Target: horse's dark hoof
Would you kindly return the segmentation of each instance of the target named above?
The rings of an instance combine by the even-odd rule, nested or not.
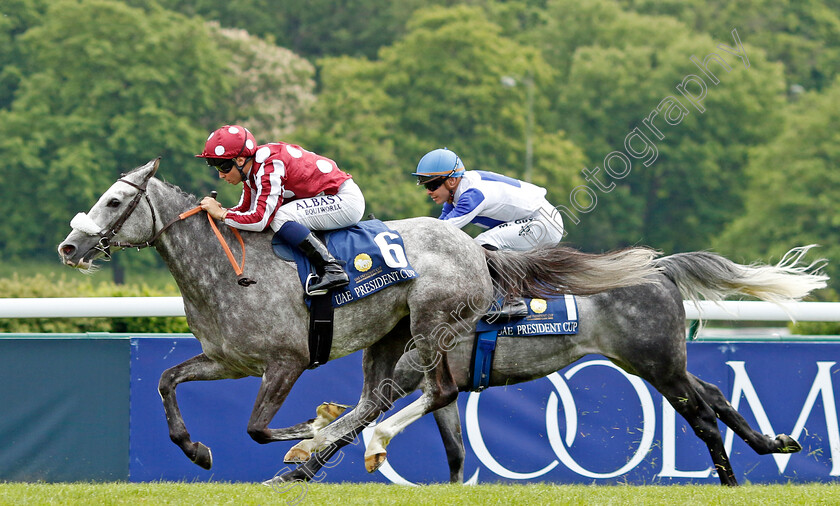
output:
[[[211,469],[212,465],[212,454],[209,448],[200,442],[196,444],[196,453],[195,458],[191,460],[197,465],[207,470]]]
[[[280,484],[295,482],[306,482],[310,480],[306,473],[295,470],[282,474],[275,475],[272,479],[262,482],[262,485],[268,486],[276,489]]]
[[[780,444],[775,453],[783,453],[783,454],[800,452],[802,449],[801,445],[795,440],[789,436],[784,434],[776,436],[776,441]]]

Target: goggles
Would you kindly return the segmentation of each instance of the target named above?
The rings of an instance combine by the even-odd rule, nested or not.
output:
[[[225,174],[229,173],[232,169],[234,165],[234,159],[210,158],[205,158],[208,165],[217,169],[219,173]]]
[[[437,175],[433,176],[418,176],[418,184],[423,186],[429,191],[436,191],[445,181],[448,177]]]

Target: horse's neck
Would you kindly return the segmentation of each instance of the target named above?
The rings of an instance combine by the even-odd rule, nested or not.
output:
[[[205,213],[198,213],[180,220],[176,219],[180,214],[196,206],[195,198],[178,191],[176,187],[170,186],[153,179],[154,183],[150,188],[150,196],[157,215],[157,228],[163,227],[172,220],[177,220],[158,237],[155,243],[155,247],[171,272],[183,295],[186,296],[207,283],[208,273],[225,266],[227,261],[209,224]]]

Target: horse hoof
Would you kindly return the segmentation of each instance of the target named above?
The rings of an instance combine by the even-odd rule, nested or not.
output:
[[[365,467],[368,473],[372,473],[379,469],[385,461],[387,457],[387,452],[381,452],[379,453],[373,454],[365,457]]]
[[[329,422],[331,422],[337,418],[347,410],[350,406],[329,402],[325,402],[316,408],[317,415],[325,419]]]
[[[789,436],[783,434],[777,436],[776,440],[780,445],[778,449],[777,448],[777,453],[783,453],[783,454],[800,452],[802,449],[801,445],[795,440]]]
[[[311,454],[303,449],[292,447],[287,453],[284,457],[284,463],[291,464],[298,464],[307,462],[310,458]]]
[[[283,489],[288,487],[288,483],[304,482],[309,480],[305,478],[297,477],[290,472],[282,475],[277,475],[272,478],[261,483],[262,485],[267,486],[275,490],[275,491],[279,491],[278,488]]]
[[[212,455],[211,451],[208,447],[203,444],[199,442],[200,443],[196,443],[196,453],[195,457],[192,461],[197,465],[207,470],[211,469],[212,465]]]

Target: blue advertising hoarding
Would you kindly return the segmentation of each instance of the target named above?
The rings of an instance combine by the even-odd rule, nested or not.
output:
[[[718,483],[706,447],[655,390],[639,378],[626,374],[602,357],[593,355],[538,381],[461,394],[458,401],[467,452],[465,478],[474,483],[508,482],[613,483]],[[765,434],[789,433],[803,445],[803,452],[791,455],[756,455],[747,445],[721,426],[738,481],[758,483],[833,481],[840,473],[840,430],[834,392],[840,381],[838,343],[790,342],[688,342],[688,371],[718,387],[753,427]],[[262,481],[291,468],[281,460],[293,441],[259,445],[245,433],[259,384],[258,378],[188,383],[178,386],[178,400],[192,439],[211,447],[215,466],[209,472],[192,464],[170,440],[156,384],[162,371],[201,352],[199,344],[193,337],[131,337],[131,390],[129,471],[130,481],[175,480],[204,481]],[[433,418],[424,417],[390,442],[386,464],[372,475],[364,471],[364,446],[371,429],[337,455],[317,478],[327,482],[363,482],[425,483],[449,481],[445,455]],[[315,408],[325,400],[354,405],[361,390],[361,353],[357,353],[303,374],[270,426],[287,427],[315,416]],[[416,393],[395,404],[397,410],[418,397]]]

